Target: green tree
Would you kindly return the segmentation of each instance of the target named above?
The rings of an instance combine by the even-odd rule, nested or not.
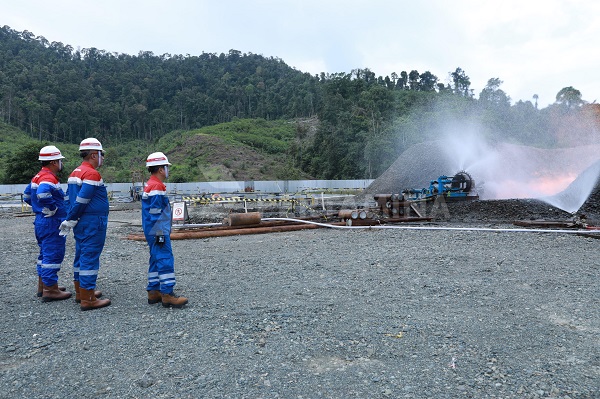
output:
[[[397,82],[396,87],[401,90],[405,90],[407,88],[408,76],[407,72],[406,71],[402,71],[400,75],[400,77]]]
[[[410,90],[417,90],[419,87],[419,78],[420,76],[417,70],[413,70],[409,73],[408,78],[408,83]]]
[[[459,94],[467,97],[471,96],[470,85],[471,84],[470,79],[462,69],[459,66],[455,71],[450,73],[450,75],[454,84],[454,90],[455,94]]]
[[[428,71],[425,72],[419,76],[419,90],[422,91],[429,91],[427,92],[435,91],[436,85],[438,81],[438,78],[430,72]]]
[[[25,184],[30,182],[32,178],[41,168],[41,162],[38,160],[40,149],[49,144],[45,143],[32,142],[21,147],[11,156],[8,158],[5,173],[3,184]]]
[[[503,82],[498,78],[492,78],[488,80],[485,88],[481,92],[479,96],[479,100],[487,106],[506,107],[510,106],[510,98],[504,91],[499,88]]]
[[[582,99],[582,95],[580,91],[576,89],[571,86],[562,89],[557,93],[556,98],[556,102],[565,106],[568,108],[573,108],[581,106],[584,102]]]

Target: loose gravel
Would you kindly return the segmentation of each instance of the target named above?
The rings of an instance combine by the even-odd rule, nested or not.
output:
[[[350,230],[326,229],[172,242],[176,259],[177,292],[191,301],[183,310],[147,304],[145,291],[148,251],[145,243],[123,239],[131,232],[141,232],[140,210],[111,211],[107,241],[102,257],[98,286],[113,303],[107,308],[82,313],[73,299],[45,304],[35,296],[37,246],[33,237],[32,217],[1,217],[0,226],[3,277],[0,298],[0,398],[70,398],[82,396],[104,398],[600,398],[599,240],[572,234],[428,230]],[[72,290],[71,273],[73,239],[71,235],[59,281]],[[461,224],[492,228],[515,227],[508,224]]]

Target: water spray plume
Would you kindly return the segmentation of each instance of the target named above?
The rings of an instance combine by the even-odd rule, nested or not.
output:
[[[600,175],[600,163],[596,163],[594,168],[589,166],[600,159],[600,145],[554,149],[543,149],[506,143],[492,144],[483,140],[476,127],[472,126],[467,128],[447,132],[447,139],[440,144],[449,163],[450,173],[462,170],[469,172],[477,183],[480,199],[509,199],[534,198],[542,200],[556,207],[571,213],[576,212],[589,196]]]
[[[542,198],[541,199],[550,204],[571,213],[577,212],[587,199],[598,182],[600,174],[600,160],[599,160],[588,168],[582,173],[564,190],[555,195]]]
[[[453,168],[459,170],[468,170],[478,163],[485,162],[490,162],[487,158],[495,156],[486,142],[480,138],[476,126],[472,126],[464,128],[455,128],[447,133],[446,143],[443,147],[447,157],[454,163]]]

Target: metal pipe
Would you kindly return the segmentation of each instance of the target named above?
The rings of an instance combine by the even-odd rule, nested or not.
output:
[[[224,224],[220,223],[206,223],[202,224],[184,224],[178,225],[176,224],[172,225],[173,230],[174,229],[178,229],[195,228],[206,227],[221,226]]]
[[[344,219],[358,219],[359,217],[360,211],[358,210],[340,210],[338,214],[339,218]]]
[[[231,213],[228,218],[225,219],[225,224],[231,226],[239,226],[258,225],[261,221],[261,213],[257,212],[251,212],[249,213]]]
[[[312,223],[310,224],[299,224],[264,227],[232,228],[234,229],[217,230],[211,229],[180,232],[172,232],[170,236],[171,240],[192,239],[238,235],[257,234],[276,232],[281,232],[294,231],[308,229],[314,229],[322,227],[318,224]],[[138,241],[145,241],[145,237],[144,234],[129,234],[126,239]]]
[[[242,228],[246,228],[248,226],[230,226],[226,224],[222,223],[206,223],[202,224],[176,224],[172,225],[173,231],[192,229],[210,228],[212,230],[229,230]],[[275,226],[288,225],[296,222],[284,221],[270,221],[266,222],[262,219],[259,224],[255,227],[268,227]],[[301,220],[305,220],[324,219],[320,215],[316,217],[308,218],[304,218]]]

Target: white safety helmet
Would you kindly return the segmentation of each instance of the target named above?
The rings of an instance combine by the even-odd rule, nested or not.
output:
[[[87,138],[82,141],[81,141],[79,149],[80,151],[87,150],[94,150],[103,151],[102,144],[97,139],[93,138]]]
[[[63,159],[66,157],[62,156],[61,151],[55,146],[44,146],[40,151],[38,160],[43,161],[47,161]]]
[[[154,166],[171,165],[171,163],[169,163],[168,159],[164,153],[160,152],[156,152],[149,155],[146,161],[146,167]]]

